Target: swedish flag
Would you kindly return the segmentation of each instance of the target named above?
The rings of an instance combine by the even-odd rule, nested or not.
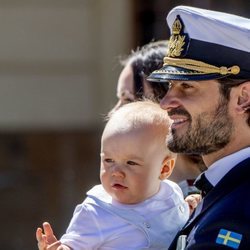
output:
[[[221,229],[216,239],[216,243],[219,244],[223,245],[236,249],[238,249],[242,238],[242,234],[239,234],[225,229]]]

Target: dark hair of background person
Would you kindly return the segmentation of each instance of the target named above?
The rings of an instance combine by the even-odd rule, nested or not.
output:
[[[121,59],[121,65],[125,67],[129,63],[131,66],[133,71],[134,83],[134,91],[136,99],[140,99],[144,96],[143,82],[150,73],[162,67],[163,65],[163,58],[167,55],[167,50],[168,40],[161,40],[159,41],[153,41],[141,47],[139,47],[134,51],[132,51],[130,55],[126,58]],[[154,82],[153,89],[154,96],[157,100],[162,99],[168,89],[168,83],[162,84],[155,84]],[[150,81],[149,83],[150,87],[152,87]]]

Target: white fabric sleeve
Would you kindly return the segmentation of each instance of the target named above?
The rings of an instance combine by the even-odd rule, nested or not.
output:
[[[90,204],[83,203],[78,205],[75,210],[73,216],[65,234],[61,237],[60,241],[64,244],[70,247],[75,250],[92,249],[97,249],[102,243],[104,237],[101,232],[101,228],[102,220],[100,219],[102,211],[97,211],[99,207],[95,207]]]

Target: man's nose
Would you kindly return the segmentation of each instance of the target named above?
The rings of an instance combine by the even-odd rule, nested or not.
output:
[[[160,102],[160,105],[162,109],[169,111],[180,106],[180,102],[175,92],[170,89],[168,90],[170,91],[168,91]]]

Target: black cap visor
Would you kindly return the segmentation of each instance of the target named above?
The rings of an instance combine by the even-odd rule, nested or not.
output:
[[[153,82],[166,82],[170,80],[191,81],[196,81],[209,80],[222,78],[228,76],[226,75],[222,75],[218,73],[211,73],[209,74],[191,70],[179,67],[167,65],[163,67],[159,70],[157,70],[151,73],[147,78],[148,81]]]

